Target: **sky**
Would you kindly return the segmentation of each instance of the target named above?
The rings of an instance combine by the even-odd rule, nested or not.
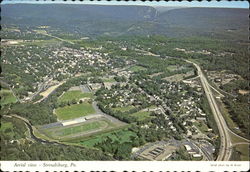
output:
[[[148,2],[134,1],[128,1],[130,2],[123,1],[119,1],[113,0],[109,1],[103,0],[105,1],[98,1],[96,0],[92,1],[88,0],[78,1],[80,0],[71,1],[55,0],[54,1],[48,0],[38,0],[40,1],[34,0],[3,0],[1,4],[20,3],[37,3],[41,4],[56,3],[75,4],[90,4],[109,5],[137,5],[156,6],[164,6],[168,7],[169,6],[174,7],[172,6],[181,7],[211,7],[230,8],[249,8],[249,3],[246,1],[231,1],[223,0],[219,2],[215,0],[209,1],[211,2],[205,1],[200,1],[202,2],[194,1],[190,2],[186,1],[182,1],[180,2],[176,1],[174,2],[170,1],[168,2],[164,1],[156,2],[152,2],[146,1]]]

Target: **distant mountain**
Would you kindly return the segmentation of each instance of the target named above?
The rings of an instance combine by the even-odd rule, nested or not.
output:
[[[92,36],[109,35],[113,36],[126,35],[139,35],[162,34],[170,36],[192,36],[196,35],[225,37],[231,38],[232,32],[235,32],[239,39],[244,39],[248,34],[248,9],[206,8],[184,8],[162,7],[138,6],[121,6],[99,5],[89,5],[57,4],[6,4],[1,6],[2,8],[2,19],[1,23],[4,25],[17,25],[21,27],[34,27],[44,25],[48,25],[54,28],[58,28],[63,31],[72,32]]]

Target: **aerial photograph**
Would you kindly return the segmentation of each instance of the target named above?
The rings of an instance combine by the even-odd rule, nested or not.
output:
[[[247,1],[195,2],[184,2],[90,1],[70,1],[3,0],[1,4],[1,65],[0,84],[1,126],[0,130],[1,140],[1,161],[197,161],[249,161],[250,136],[249,131],[249,98],[250,94],[249,83],[250,78],[249,71],[249,5]]]

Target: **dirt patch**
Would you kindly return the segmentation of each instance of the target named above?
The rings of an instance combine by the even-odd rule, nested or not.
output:
[[[40,93],[41,96],[46,97],[50,94],[57,88],[65,82],[61,82],[57,84],[50,87],[46,90],[45,91]]]
[[[249,90],[239,90],[239,94],[240,94],[244,95],[249,94]]]

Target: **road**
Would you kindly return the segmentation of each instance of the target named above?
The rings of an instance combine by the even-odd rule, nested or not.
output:
[[[47,33],[36,32],[39,34],[40,34],[54,38],[64,42],[70,43],[70,44],[74,45],[75,43],[71,41],[60,38],[56,36],[51,35]]]
[[[111,121],[111,122],[116,123],[121,125],[125,125],[126,123],[121,121],[116,118],[101,111],[97,105],[97,104],[94,100],[92,104],[92,105],[96,112],[95,114],[101,115],[105,117]]]
[[[220,161],[229,161],[232,153],[232,149],[230,148],[232,145],[231,139],[228,130],[228,128],[224,119],[220,111],[219,110],[217,103],[216,103],[213,95],[207,80],[202,71],[200,67],[200,66],[195,63],[188,60],[185,60],[186,62],[191,63],[195,66],[198,72],[198,76],[200,76],[200,79],[204,90],[206,95],[213,114],[218,127],[219,132],[221,141],[220,148],[217,159],[215,160]]]

